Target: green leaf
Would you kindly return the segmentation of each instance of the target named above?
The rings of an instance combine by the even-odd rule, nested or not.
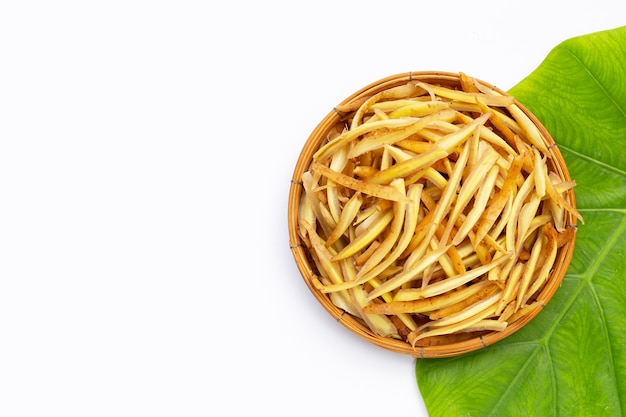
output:
[[[579,227],[574,255],[562,285],[543,311],[524,328],[503,341],[478,351],[454,358],[416,360],[416,375],[419,388],[431,417],[480,416],[626,416],[626,95],[626,26],[569,39],[555,47],[537,69],[509,91],[541,120],[556,141],[577,184],[575,189],[578,207],[586,222]]]

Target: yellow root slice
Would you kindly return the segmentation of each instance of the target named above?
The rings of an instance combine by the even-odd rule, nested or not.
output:
[[[388,231],[382,242],[362,267],[360,273],[366,272],[381,262],[391,251],[396,243],[402,232],[404,224],[406,208],[408,203],[400,202],[395,202],[392,209],[393,218]],[[395,188],[400,192],[405,193],[405,188],[404,181],[401,177],[392,181],[391,186]]]
[[[410,125],[419,120],[416,118],[404,118],[402,119],[390,119],[375,121],[361,125],[353,129],[346,131],[320,148],[313,156],[314,161],[322,161],[330,157],[352,140],[357,137],[377,129],[392,128],[398,128]]]
[[[548,154],[548,150],[538,128],[522,110],[515,104],[511,104],[506,106],[511,115],[523,130],[531,144],[544,154]]]
[[[488,272],[492,268],[500,265],[512,255],[509,253],[500,257],[485,265],[478,267],[467,272],[429,285],[416,291],[415,295],[419,297],[426,298],[441,294],[454,289]],[[369,299],[373,298],[371,292],[369,297]]]
[[[383,185],[375,183],[362,181],[334,171],[324,165],[317,163],[313,163],[311,167],[312,170],[317,172],[337,183],[347,188],[367,194],[379,198],[394,201],[406,201],[406,197],[403,193],[399,193],[396,189],[387,185]]]
[[[373,299],[380,296],[385,293],[397,289],[405,283],[413,279],[424,271],[429,266],[433,263],[448,250],[448,246],[435,250],[427,254],[423,257],[410,269],[405,269],[400,273],[386,281],[379,287],[370,292],[367,298],[371,301]]]
[[[410,201],[407,205],[405,212],[404,228],[400,237],[396,245],[386,258],[375,265],[373,263],[363,266],[356,276],[359,281],[366,282],[381,273],[397,260],[409,244],[412,234],[416,227],[419,208],[419,202],[423,187],[421,184],[409,186],[408,197]]]
[[[335,228],[326,240],[326,245],[329,246],[338,240],[346,231],[355,219],[363,202],[363,199],[360,192],[356,192],[343,207],[339,220]]]
[[[391,130],[386,133],[367,136],[354,145],[350,150],[348,154],[348,158],[355,158],[367,152],[381,148],[384,144],[393,144],[401,140],[408,138],[427,126],[434,121],[439,120],[451,121],[455,119],[457,112],[448,108],[447,110],[442,110],[436,113],[420,118],[413,123],[397,129]]]
[[[393,210],[387,210],[373,225],[365,232],[355,238],[338,253],[332,258],[332,261],[337,261],[354,255],[368,245],[382,233],[393,218]]]
[[[464,320],[477,314],[489,307],[493,305],[493,313],[495,313],[495,307],[501,296],[501,292],[495,292],[487,297],[479,299],[465,308],[457,312],[435,319],[430,318],[433,320],[423,325],[423,328],[434,328],[447,326],[461,322]]]
[[[423,332],[415,331],[410,333],[407,340],[415,347],[416,342],[422,339],[429,337],[449,334],[461,331],[475,325],[481,321],[493,315],[494,314],[497,300],[482,311],[459,322],[446,326],[436,327],[430,330]]]
[[[497,285],[492,282],[487,280],[488,281],[480,281],[485,284],[479,287],[478,284],[469,285],[469,289],[478,285],[479,289],[475,294],[469,294],[463,299],[457,302],[433,311],[428,315],[430,320],[440,320],[449,317],[490,296],[496,293],[499,289]]]
[[[451,291],[441,295],[424,299],[416,300],[403,300],[402,292],[411,290],[399,290],[392,301],[384,303],[373,303],[366,306],[364,310],[368,312],[381,314],[392,315],[403,313],[424,313],[439,310],[459,302],[478,293],[486,287],[493,286],[493,284],[487,281],[481,281],[481,282]]]

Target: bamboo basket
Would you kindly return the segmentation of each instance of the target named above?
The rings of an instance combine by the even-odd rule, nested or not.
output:
[[[319,274],[298,233],[298,212],[303,190],[301,179],[303,173],[309,169],[314,154],[324,142],[330,130],[345,123],[340,112],[333,108],[312,132],[303,147],[296,164],[291,181],[288,202],[288,227],[291,251],[304,281],[311,292],[328,313],[349,330],[369,342],[396,353],[405,354],[418,358],[431,358],[456,356],[477,350],[493,344],[516,332],[533,319],[549,301],[559,287],[570,263],[575,243],[574,239],[559,248],[548,282],[534,299],[539,302],[534,305],[539,306],[501,331],[485,331],[462,334],[455,338],[445,338],[445,343],[441,343],[435,336],[427,343],[414,347],[406,341],[378,335],[368,328],[362,321],[334,305],[328,296],[317,289],[311,279]],[[459,89],[460,81],[459,74],[448,72],[427,72],[401,73],[381,79],[357,91],[340,103],[342,105],[367,97],[392,87],[401,85],[413,80]],[[520,103],[515,101],[517,105],[530,119],[540,131],[551,154],[547,167],[554,171],[565,181],[570,181],[570,176],[564,160],[548,131],[531,112]],[[505,96],[505,92],[490,84],[474,78],[479,83]],[[571,213],[566,212],[566,224],[575,226],[577,220]],[[565,199],[575,209],[575,200],[573,191],[569,190]]]

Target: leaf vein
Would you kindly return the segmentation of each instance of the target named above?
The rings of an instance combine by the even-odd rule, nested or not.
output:
[[[594,303],[596,304],[601,314],[602,329],[607,346],[607,350],[609,353],[609,364],[612,375],[612,379],[615,386],[615,392],[619,394],[618,378],[616,371],[615,359],[611,347],[609,335],[607,318],[603,307],[592,281],[599,266],[616,245],[619,237],[626,233],[626,217],[622,219],[619,226],[615,229],[607,243],[599,254],[589,270],[584,278],[589,282],[590,289],[593,296]],[[626,414],[625,405],[621,400],[621,396],[617,395],[617,399],[619,404],[622,416]]]
[[[609,207],[607,208],[578,208],[576,209],[580,212],[598,212],[615,213],[626,214],[626,208],[615,208]]]
[[[608,164],[583,153],[576,151],[569,147],[565,146],[561,144],[558,144],[559,149],[563,151],[570,153],[580,159],[583,159],[594,164],[599,166],[608,171],[616,173],[622,176],[626,176],[626,171],[625,171],[614,166]]]
[[[571,55],[580,65],[598,87],[611,102],[626,120],[626,110],[620,106],[615,97],[610,94],[609,95],[609,91],[592,72],[585,64],[579,56],[575,54],[571,49],[567,49]]]
[[[551,393],[553,401],[552,400],[553,409],[551,415],[556,416],[558,415],[558,411],[557,407],[558,399],[557,387],[558,387],[555,367],[555,363],[553,359],[549,348],[545,344],[542,349],[544,349],[549,362],[551,366],[549,367],[551,384]]]
[[[506,389],[506,390],[500,397],[497,402],[493,407],[487,417],[501,416],[500,415],[499,411],[502,406],[508,404],[505,400],[513,391],[514,393],[514,388],[522,377],[526,370],[530,365],[537,354],[540,350],[535,347],[528,356],[511,382]]]
[[[590,284],[591,293],[593,297],[594,302],[600,312],[601,324],[601,329],[603,333],[609,358],[609,365],[612,378],[612,381],[614,385],[615,391],[617,394],[619,391],[619,387],[617,382],[618,378],[615,370],[616,368],[614,358],[610,341],[606,315],[597,293],[594,286]],[[620,396],[616,395],[618,402],[620,405],[621,415],[624,415],[623,405],[620,400]]]

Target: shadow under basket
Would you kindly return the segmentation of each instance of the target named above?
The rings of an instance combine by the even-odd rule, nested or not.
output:
[[[298,219],[299,207],[304,190],[301,179],[304,172],[309,170],[315,153],[327,140],[330,131],[343,128],[346,122],[339,111],[332,109],[313,131],[304,145],[296,164],[291,181],[288,202],[288,226],[290,245],[295,261],[304,281],[311,292],[331,316],[348,329],[364,339],[387,350],[420,358],[450,357],[474,351],[496,343],[517,331],[531,321],[549,301],[560,285],[570,263],[574,248],[575,238],[573,238],[559,248],[547,282],[534,297],[534,308],[502,330],[494,330],[467,332],[441,338],[435,336],[424,339],[416,347],[407,341],[390,337],[384,337],[375,333],[360,319],[335,306],[328,295],[318,290],[313,281],[320,275],[310,253],[300,237]],[[410,72],[391,76],[375,82],[354,93],[336,107],[341,107],[355,101],[359,101],[387,89],[416,81],[457,89],[461,88],[460,74],[445,72]],[[570,181],[570,176],[564,160],[548,131],[529,110],[515,100],[515,104],[519,107],[539,130],[550,155],[547,161],[548,169],[554,172],[564,181]],[[573,190],[569,189],[564,194],[564,198],[574,210],[575,200]],[[575,227],[577,218],[570,212],[565,211],[565,224]],[[502,95],[506,93],[489,84],[474,78],[475,82]]]

